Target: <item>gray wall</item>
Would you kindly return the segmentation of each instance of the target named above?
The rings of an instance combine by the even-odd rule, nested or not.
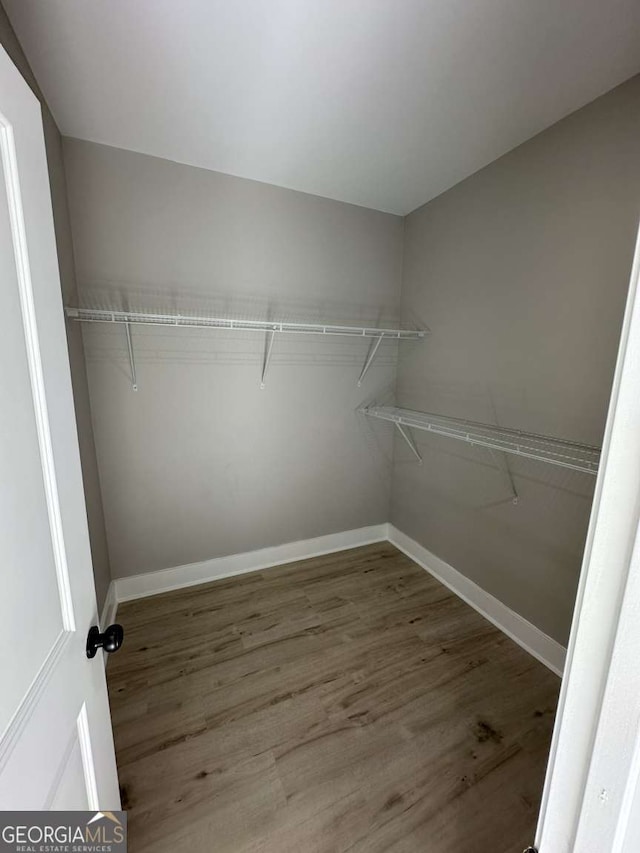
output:
[[[67,336],[86,503],[98,607],[100,612],[110,581],[110,569],[90,410],[85,364],[80,333],[76,325],[67,323]],[[0,4],[0,43],[7,52],[41,103],[50,181],[55,230],[62,290],[64,300],[73,302],[76,298],[76,285],[60,134],[4,10]]]
[[[397,347],[386,343],[360,390],[355,384],[367,351],[367,341],[292,337],[277,339],[265,391],[258,388],[265,337],[227,332],[133,327],[139,390],[132,392],[123,327],[83,326],[94,427],[113,576],[124,576],[388,521],[392,436],[384,423],[374,428],[355,410],[374,390],[394,385]],[[403,221],[399,217],[87,142],[63,140],[75,255],[81,302],[132,309],[202,311],[230,316],[362,323],[397,320],[401,273]]]
[[[601,444],[640,210],[640,77],[636,77],[529,141],[407,217],[401,313],[406,321],[420,317],[434,332],[424,347],[403,351],[399,367],[397,392],[399,405]],[[396,443],[390,518],[395,525],[559,641],[567,640],[593,491],[592,477],[525,460],[509,459],[521,503],[512,505],[505,475],[493,467],[489,452],[445,439],[415,433],[425,458],[423,468],[415,465],[406,446]]]

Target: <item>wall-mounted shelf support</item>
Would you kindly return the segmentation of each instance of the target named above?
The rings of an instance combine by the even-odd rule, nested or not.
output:
[[[265,343],[265,352],[262,371],[261,382],[260,386],[261,390],[265,390],[266,376],[269,368],[273,346],[276,333],[276,326],[272,330],[268,331]]]
[[[125,323],[125,327],[128,350],[130,365],[132,388],[133,392],[138,390],[134,353],[132,343],[131,332],[129,323]]]
[[[489,451],[498,469],[505,474],[512,496],[512,504],[517,505],[519,501],[519,496],[515,486],[507,455],[503,452],[499,453],[499,457],[493,449],[489,448]],[[502,464],[500,463],[499,458],[501,458]]]
[[[70,319],[85,323],[111,323],[126,325],[130,360],[135,385],[135,368],[129,327],[134,324],[190,328],[230,330],[241,332],[267,332],[267,338],[262,371],[261,388],[265,388],[265,379],[269,367],[275,333],[348,337],[353,338],[361,337],[374,339],[358,381],[360,386],[374,359],[383,339],[420,341],[428,334],[428,329],[381,328],[373,326],[357,326],[260,320],[246,320],[209,316],[187,316],[179,314],[164,314],[98,309],[66,307],[65,312]]]
[[[404,427],[397,421],[395,424],[403,438],[417,459],[419,464],[423,465],[423,460],[421,455],[417,448],[417,446],[409,429]]]
[[[373,345],[371,346],[363,367],[357,383],[358,387],[361,387],[363,381],[365,376],[376,356],[379,347],[384,337],[379,336]]]
[[[486,448],[506,454],[516,455],[593,475],[597,474],[600,456],[600,448],[593,446],[564,440],[553,437],[504,428],[462,419],[448,417],[394,407],[380,406],[370,406],[362,410],[366,416],[389,421],[399,427],[418,429]],[[510,470],[508,474],[515,498],[516,494]]]

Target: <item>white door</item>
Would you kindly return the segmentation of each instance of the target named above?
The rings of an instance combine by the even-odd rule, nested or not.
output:
[[[98,622],[74,414],[40,105],[4,50],[0,52],[0,425],[0,809],[119,809],[120,804],[102,653],[88,661],[84,647],[90,626]]]

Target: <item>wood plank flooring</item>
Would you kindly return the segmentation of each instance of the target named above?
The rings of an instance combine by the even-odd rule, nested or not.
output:
[[[364,547],[120,605],[117,618],[125,627],[124,647],[110,659],[107,671],[124,808],[128,809],[130,853],[416,853],[518,853],[533,841],[560,680],[388,543]]]

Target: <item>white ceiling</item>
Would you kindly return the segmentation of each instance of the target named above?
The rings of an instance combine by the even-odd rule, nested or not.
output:
[[[640,2],[636,0],[2,0],[63,134],[69,135],[395,213],[406,214],[507,151],[640,70]]]

